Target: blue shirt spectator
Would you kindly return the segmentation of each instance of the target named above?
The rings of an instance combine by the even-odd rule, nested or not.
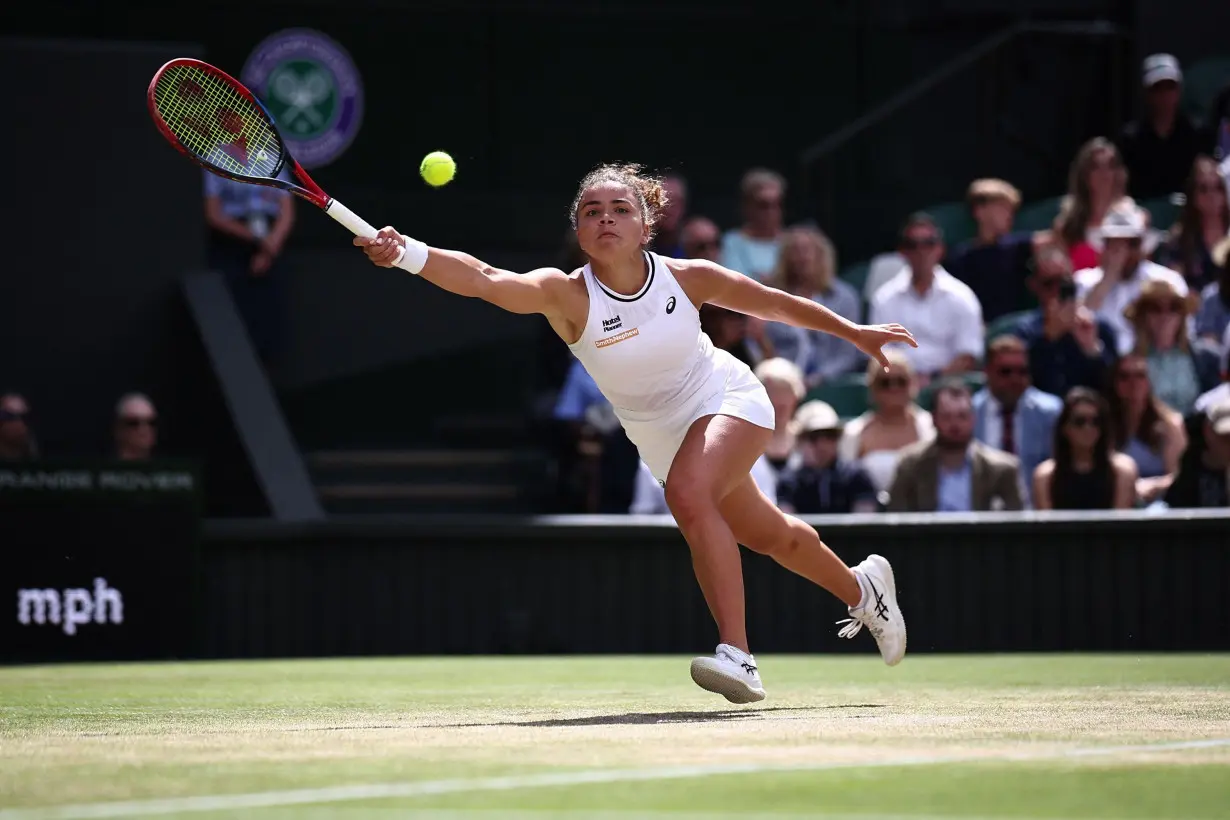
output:
[[[1021,195],[1016,187],[1001,179],[978,179],[970,185],[967,195],[971,215],[977,226],[977,236],[957,246],[945,262],[945,268],[973,291],[982,307],[983,321],[990,322],[1000,317],[1023,309],[1030,304],[1030,294],[1026,285],[1030,273],[1029,264],[1032,253],[1032,234],[1027,232],[1013,233],[1012,228],[1016,212],[1021,202]]]
[[[1036,281],[1042,307],[1024,317],[1014,331],[1027,345],[1032,385],[1045,393],[1061,397],[1074,387],[1086,387],[1096,390],[1102,389],[1107,367],[1116,359],[1118,342],[1112,327],[1076,303],[1076,286],[1070,274],[1039,276]]]
[[[580,422],[586,420],[586,415],[591,407],[609,404],[591,376],[578,360],[574,359],[570,367],[557,399],[553,415],[557,420]]]
[[[1223,275],[1222,281],[1209,284],[1202,292],[1200,307],[1196,317],[1196,332],[1198,336],[1219,342],[1230,325],[1230,293],[1226,293],[1223,301],[1222,282],[1230,282],[1230,276]]]

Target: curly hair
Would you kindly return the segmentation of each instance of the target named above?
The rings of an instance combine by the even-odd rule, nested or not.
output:
[[[639,163],[607,163],[598,166],[589,172],[580,182],[571,207],[570,224],[576,229],[581,201],[585,191],[599,184],[610,183],[628,187],[636,197],[644,222],[650,229],[650,239],[668,201],[661,178],[648,174]]]

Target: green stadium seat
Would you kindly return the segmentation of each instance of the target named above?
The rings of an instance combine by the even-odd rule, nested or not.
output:
[[[994,320],[987,325],[985,337],[989,341],[1000,335],[1010,333],[1020,322],[1024,317],[1033,312],[1030,310],[1024,310],[1003,315]]]
[[[1051,228],[1060,208],[1061,197],[1053,197],[1023,204],[1017,213],[1014,223],[1014,231],[1043,231]]]
[[[1178,219],[1182,206],[1171,201],[1169,197],[1157,197],[1157,198],[1141,201],[1140,206],[1148,210],[1151,216],[1151,228],[1164,232],[1168,231]]]
[[[805,401],[814,400],[821,400],[831,405],[840,418],[847,419],[856,417],[870,409],[865,373],[854,373],[838,377],[814,387],[806,396]]]
[[[1184,77],[1182,107],[1185,112],[1200,120],[1207,119],[1208,109],[1218,92],[1230,82],[1230,55],[1217,55],[1199,61],[1183,70]]]
[[[861,296],[868,276],[870,265],[870,260],[857,263],[842,268],[839,274],[839,278],[851,285]]]
[[[965,201],[947,202],[920,209],[931,216],[943,231],[945,243],[949,248],[953,248],[962,242],[977,236],[977,226],[970,214],[968,205]]]

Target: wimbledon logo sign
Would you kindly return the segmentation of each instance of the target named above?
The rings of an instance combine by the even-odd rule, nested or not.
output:
[[[310,29],[287,29],[273,34],[258,45],[249,57],[241,73],[241,79],[268,108],[283,135],[290,152],[304,168],[317,168],[333,162],[348,148],[358,131],[363,113],[363,93],[358,71],[346,50],[326,35]]]

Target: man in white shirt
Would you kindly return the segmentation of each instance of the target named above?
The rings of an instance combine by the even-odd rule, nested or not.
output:
[[[1086,306],[1113,328],[1117,338],[1119,355],[1125,355],[1135,347],[1135,332],[1124,315],[1126,309],[1138,296],[1145,281],[1161,279],[1171,283],[1183,298],[1188,295],[1188,286],[1182,275],[1146,259],[1143,249],[1143,241],[1148,228],[1145,212],[1138,206],[1123,201],[1109,211],[1099,230],[1104,246],[1101,257],[1101,267],[1081,270],[1074,274],[1079,297]]]
[[[1196,401],[1193,409],[1195,413],[1202,413],[1213,407],[1230,400],[1230,327],[1227,327],[1223,340],[1222,375],[1223,383],[1199,396]]]
[[[901,233],[900,247],[908,266],[877,291],[870,306],[868,323],[899,323],[909,328],[918,343],[918,348],[900,347],[914,368],[923,377],[972,371],[982,350],[984,329],[981,305],[971,289],[937,264],[944,254],[942,231],[927,214],[915,214],[908,219]]]

